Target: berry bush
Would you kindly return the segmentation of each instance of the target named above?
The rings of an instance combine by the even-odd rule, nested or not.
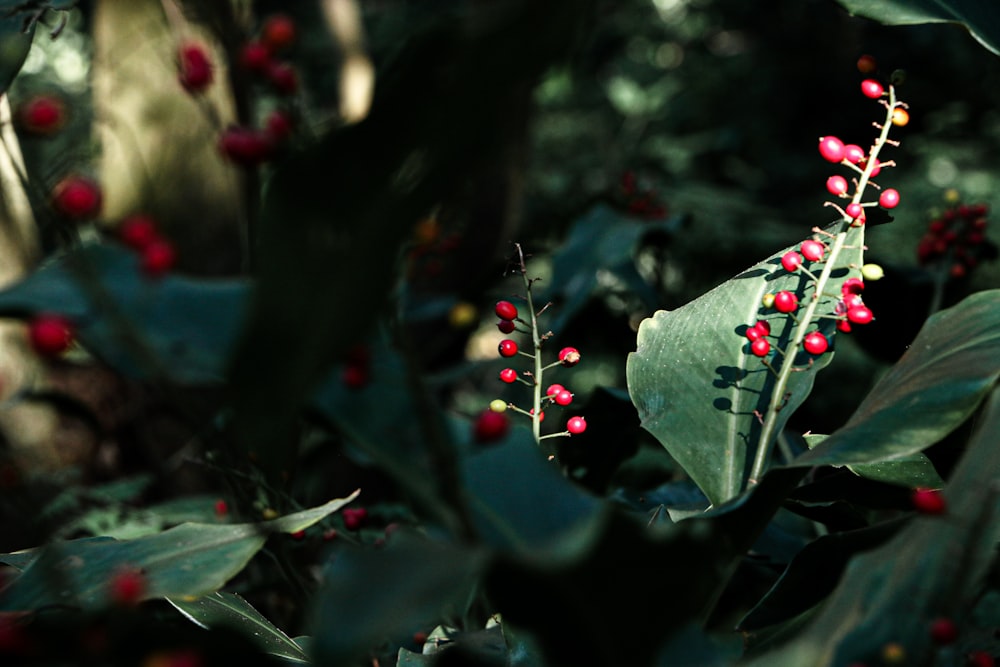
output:
[[[8,2],[0,57],[0,549],[0,661],[4,665],[554,665],[993,665],[1000,654],[1000,393],[1000,274],[989,220],[1000,182],[995,162],[1000,41],[989,5],[942,0],[914,12],[888,0],[751,5],[725,1],[439,2],[123,2]]]

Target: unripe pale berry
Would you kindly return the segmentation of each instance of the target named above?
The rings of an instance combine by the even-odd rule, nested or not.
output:
[[[517,354],[518,350],[518,346],[516,342],[510,339],[503,339],[498,346],[498,351],[501,356],[506,357],[511,357]]]
[[[781,291],[775,295],[774,302],[775,309],[783,313],[789,313],[796,310],[798,303],[797,297],[794,293],[787,291]]]
[[[789,272],[795,272],[801,265],[803,260],[801,255],[794,251],[787,251],[781,258],[781,263],[784,269]]]
[[[800,251],[805,258],[811,261],[818,261],[822,259],[825,252],[825,245],[815,240],[807,240],[802,243],[800,247]]]
[[[879,264],[869,263],[862,266],[861,271],[865,280],[876,281],[884,277],[884,270]]]
[[[587,426],[584,417],[580,416],[574,416],[567,421],[567,430],[572,434],[577,435],[583,433],[586,429]]]
[[[580,360],[581,356],[578,350],[572,347],[566,347],[559,351],[558,357],[563,366],[567,366],[568,367],[576,365]]]
[[[890,209],[895,207],[899,204],[900,196],[897,190],[890,188],[881,192],[879,199],[879,203],[883,208]]]
[[[773,306],[775,299],[775,295],[772,293],[765,293],[761,299],[761,303],[764,308],[770,308]]]
[[[811,354],[816,355],[823,354],[828,348],[828,341],[825,336],[818,332],[812,332],[807,334],[803,342],[805,350]]]
[[[862,93],[867,97],[873,99],[877,99],[883,95],[884,91],[883,86],[877,81],[873,79],[866,79],[861,84]]]
[[[489,403],[489,409],[493,412],[498,413],[502,413],[506,411],[508,406],[506,402],[501,399],[495,399]]]
[[[770,343],[764,338],[758,338],[751,343],[751,352],[758,357],[764,357],[770,352]]]
[[[501,319],[510,321],[516,319],[518,315],[518,311],[515,305],[509,301],[502,300],[496,303],[495,310],[496,315]]]
[[[845,147],[843,143],[839,138],[832,136],[827,136],[820,139],[819,150],[824,159],[834,163],[839,163],[844,159],[845,153]]]
[[[892,123],[898,127],[902,127],[907,125],[910,119],[908,111],[902,107],[898,107],[893,110],[892,117]]]
[[[517,373],[514,369],[510,368],[505,368],[500,372],[499,376],[502,381],[509,384],[515,382],[517,379]]]
[[[843,176],[835,175],[828,178],[826,183],[827,191],[834,195],[839,196],[844,194],[847,192],[848,186],[847,180]]]

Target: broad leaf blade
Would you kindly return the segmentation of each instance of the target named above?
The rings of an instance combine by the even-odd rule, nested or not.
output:
[[[242,632],[266,652],[292,661],[304,663],[308,662],[308,657],[301,647],[267,619],[262,614],[239,595],[222,592],[216,592],[197,599],[168,598],[167,601],[191,621],[204,628],[229,627]]]
[[[937,442],[957,427],[970,416],[1000,377],[1000,289],[973,294],[958,304],[931,317],[898,363],[883,376],[845,425],[820,444],[791,463],[795,466],[842,465],[894,460],[914,454]]]
[[[644,427],[654,435],[716,506],[738,495],[744,484],[761,429],[757,414],[765,414],[774,382],[772,373],[749,350],[749,342],[743,334],[746,326],[765,318],[771,325],[772,340],[780,347],[786,346],[793,332],[790,318],[773,310],[760,307],[763,294],[787,289],[802,295],[809,278],[782,270],[779,257],[793,247],[784,249],[699,298],[674,311],[660,311],[640,325],[636,352],[629,354],[627,366],[628,388]],[[811,361],[808,355],[800,351],[801,366],[808,369],[791,374],[777,432],[808,395],[817,372],[831,361],[831,351]],[[860,266],[863,228],[852,230],[838,264]],[[833,292],[850,273],[846,269],[836,270],[827,292]],[[823,320],[820,330],[833,341],[833,320]],[[831,312],[834,306],[830,299],[819,312]]]
[[[994,2],[984,2],[980,0],[837,0],[853,15],[857,15],[878,21],[887,25],[906,25],[949,22],[964,26],[977,41],[994,53],[1000,55],[1000,5]]]

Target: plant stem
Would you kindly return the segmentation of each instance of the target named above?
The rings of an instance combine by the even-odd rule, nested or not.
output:
[[[541,340],[532,295],[532,281],[528,278],[522,249],[519,243],[515,244],[518,254],[521,275],[525,285],[527,308],[530,314],[530,324],[534,354],[533,386],[532,431],[536,444],[540,444],[541,402],[541,389],[544,370],[541,357]]]
[[[794,369],[796,356],[811,325],[831,274],[854,221],[845,216],[840,230],[835,237],[822,271],[814,286],[813,296],[801,317],[797,318],[797,323],[772,391],[765,419],[763,424],[753,465],[747,485],[755,485],[762,477],[777,435],[779,413],[783,405],[789,379]],[[890,86],[888,90],[889,97],[886,119],[882,125],[879,137],[871,148],[865,168],[861,175],[851,203],[860,203],[876,162],[878,153],[887,141],[896,102],[894,87]]]

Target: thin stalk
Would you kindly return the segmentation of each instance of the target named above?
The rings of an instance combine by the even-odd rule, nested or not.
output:
[[[528,278],[523,252],[520,244],[515,244],[518,254],[520,270],[525,287],[527,307],[530,314],[530,324],[534,354],[534,363],[533,378],[534,382],[533,393],[532,431],[535,442],[539,445],[541,438],[540,434],[541,414],[541,389],[544,370],[541,355],[541,348],[542,342],[539,332],[537,320],[532,294],[532,280]]]
[[[814,287],[813,297],[797,322],[795,330],[777,376],[761,432],[753,466],[748,481],[748,486],[758,483],[763,475],[776,439],[779,413],[783,406],[788,383],[795,366],[795,357],[812,323],[823,293],[854,221],[845,215],[840,231],[836,234],[823,269]],[[887,141],[896,102],[894,88],[890,85],[886,119],[882,125],[880,135],[870,151],[865,168],[859,179],[852,202],[860,204],[880,151]]]

